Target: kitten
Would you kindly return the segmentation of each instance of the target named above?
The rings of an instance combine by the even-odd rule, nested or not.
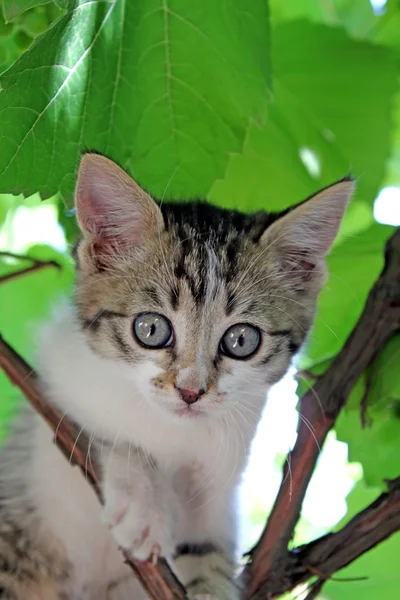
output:
[[[334,239],[354,185],[348,180],[341,181],[294,208],[279,214],[259,213],[252,215],[217,208],[202,202],[157,205],[120,167],[98,154],[83,155],[76,188],[76,210],[82,236],[75,252],[77,275],[74,303],[57,309],[54,319],[44,330],[40,344],[39,371],[47,400],[82,428],[102,469],[103,509],[79,470],[71,467],[52,442],[52,434],[39,416],[26,409],[1,456],[0,489],[0,598],[19,600],[122,600],[146,598],[119,553],[118,546],[126,548],[139,560],[160,555],[169,557],[190,598],[234,600],[241,596],[234,578],[236,557],[236,492],[269,387],[283,376],[312,324],[318,293],[326,277],[324,258]]]

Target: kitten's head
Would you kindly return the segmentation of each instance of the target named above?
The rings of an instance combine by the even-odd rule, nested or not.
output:
[[[318,294],[326,277],[325,257],[333,242],[353,188],[351,180],[344,180],[328,188],[294,208],[279,214],[260,213],[249,215],[217,208],[202,202],[179,204],[158,204],[112,161],[97,154],[85,154],[81,162],[76,191],[76,207],[82,238],[76,250],[77,270],[76,302],[83,329],[93,350],[107,359],[123,362],[145,401],[180,418],[219,413],[247,403],[249,412],[255,399],[262,405],[266,389],[281,378],[286,371],[293,355],[301,346],[312,324]]]

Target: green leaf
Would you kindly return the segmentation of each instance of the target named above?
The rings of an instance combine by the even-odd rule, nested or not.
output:
[[[400,437],[400,413],[398,404],[393,402],[385,407],[381,407],[379,411],[375,411],[371,421],[365,428],[361,428],[361,424],[359,404],[355,406],[352,402],[350,407],[345,407],[338,419],[335,426],[338,438],[349,445],[349,462],[361,462],[366,483],[371,486],[382,486],[384,479],[393,479],[399,475]]]
[[[345,568],[335,574],[336,581],[328,581],[323,589],[323,597],[327,600],[394,600],[398,597],[399,581],[398,559],[400,552],[400,533],[396,533]],[[343,522],[345,522],[374,501],[382,491],[378,488],[374,489],[367,488],[363,482],[359,482],[347,498],[348,512]],[[355,579],[352,581],[339,581],[340,578]]]
[[[388,186],[396,186],[400,187],[400,93],[398,93],[395,99],[393,112],[394,116],[394,123],[392,135],[392,139],[393,149],[389,161],[388,160],[384,183]]]
[[[356,37],[363,37],[368,35],[373,27],[378,23],[379,19],[374,13],[371,4],[370,0],[331,0],[328,2],[315,2],[315,0],[285,0],[285,3],[278,0],[271,0],[271,19],[273,23],[294,20],[302,18],[306,18],[312,22],[334,26],[342,26],[352,35]]]
[[[393,99],[397,89],[396,78],[398,69],[394,55],[389,51],[365,42],[352,40],[341,30],[302,21],[293,21],[276,26],[273,34],[274,102],[269,106],[266,122],[261,128],[254,123],[250,128],[242,154],[233,156],[223,180],[216,182],[209,194],[211,200],[219,204],[239,207],[249,210],[263,209],[279,210],[303,199],[318,189],[342,177],[350,170],[357,178],[357,198],[371,206],[380,186],[391,145],[391,114]],[[313,165],[307,167],[304,152],[311,156]],[[357,225],[350,212],[347,219]]]
[[[58,296],[71,291],[74,276],[74,272],[71,260],[67,257],[48,246],[42,245],[35,245],[30,248],[27,254],[40,260],[54,260],[62,266],[61,270],[51,267],[33,272],[2,284],[0,288],[0,330],[4,338],[12,344],[18,352],[22,354],[27,360],[32,360],[32,349],[34,348],[35,330],[48,315],[50,308]],[[0,260],[0,267],[2,274],[29,266],[26,262],[17,261],[13,264]]]
[[[228,0],[222,4],[213,0],[204,0],[201,5],[183,0],[104,1],[82,0],[40,38],[1,79],[0,112],[0,178],[3,191],[28,194],[38,190],[44,198],[60,190],[67,196],[71,195],[79,154],[83,149],[92,148],[108,155],[132,171],[135,177],[153,194],[166,197],[205,196],[215,178],[223,176],[230,152],[241,150],[249,119],[262,120],[269,75],[269,43],[268,10],[265,0],[253,0],[250,11],[242,9],[242,1]]]
[[[400,28],[400,3],[396,0],[388,0],[388,1],[385,7],[385,11],[375,26],[370,32],[369,37],[376,42],[383,45],[396,49],[399,56],[400,54],[400,38],[399,34]]]
[[[400,379],[399,375],[400,355],[400,335],[394,335],[379,354],[375,361],[369,369],[369,377],[371,381],[370,389],[368,391],[368,407],[372,412],[373,416],[380,410],[386,410],[387,407],[396,406],[400,407]]]
[[[60,224],[64,231],[65,236],[67,241],[71,247],[74,247],[79,237],[79,230],[77,222],[74,211],[68,211],[65,206],[61,198],[59,196],[58,201],[58,219]]]
[[[27,11],[41,6],[47,4],[51,4],[54,2],[51,0],[3,0],[2,2],[4,15],[7,22],[12,21],[19,17],[23,13]]]
[[[71,291],[74,274],[70,260],[50,247],[37,245],[30,248],[27,254],[41,260],[56,260],[62,267],[61,271],[51,267],[14,279],[0,285],[0,332],[6,341],[31,364],[35,363],[33,354],[38,328],[49,314],[51,305],[62,295]],[[10,383],[4,374],[0,370],[0,441],[6,430],[7,426],[15,411],[21,398],[20,391]],[[29,263],[18,261],[5,263],[4,259],[0,259],[0,275],[27,267]]]
[[[329,273],[329,279],[319,297],[317,317],[310,338],[300,362],[301,368],[307,369],[336,355],[351,332],[361,314],[371,287],[381,272],[384,262],[383,252],[386,241],[393,231],[393,228],[377,224],[374,224],[366,231],[345,241],[334,248],[327,260]]]
[[[336,150],[342,153],[349,169],[358,179],[358,197],[372,203],[378,191],[384,172],[385,161],[390,151],[391,110],[394,95],[398,88],[396,81],[398,66],[394,53],[368,43],[349,39],[342,30],[300,22],[294,22],[281,25],[275,29],[273,52],[276,77],[286,94],[296,98],[309,116],[310,121],[322,132],[327,132],[334,138]],[[304,65],[309,65],[305,75]]]

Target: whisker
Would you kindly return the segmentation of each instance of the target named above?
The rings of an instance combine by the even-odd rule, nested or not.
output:
[[[299,418],[301,419],[306,426],[307,428],[310,432],[312,436],[313,437],[319,452],[320,453],[321,452],[321,448],[313,430],[308,421],[308,420],[305,419],[301,413],[298,413]]]
[[[291,502],[293,490],[293,480],[291,466],[291,456],[289,452],[286,457],[285,461],[288,466],[287,472],[282,482],[282,486],[286,481],[289,476],[289,499]]]
[[[81,435],[84,430],[87,423],[87,420],[83,425],[79,431],[77,435],[71,451],[69,459],[69,463],[71,464],[74,454],[78,441]]]
[[[322,415],[325,416],[325,413],[322,402],[319,396],[315,390],[313,385],[309,389],[314,396],[317,402],[320,409]],[[302,375],[298,374],[299,378],[304,382],[307,384],[307,380]]]

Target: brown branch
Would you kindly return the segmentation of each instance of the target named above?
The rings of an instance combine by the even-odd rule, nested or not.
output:
[[[358,378],[373,360],[389,338],[400,326],[400,230],[398,230],[387,243],[384,268],[380,276],[371,290],[361,317],[342,349],[325,373],[318,378],[314,386],[301,398],[301,413],[311,425],[312,430],[303,420],[299,421],[297,442],[289,456],[291,471],[291,478],[287,477],[287,462],[285,465],[282,483],[267,524],[259,541],[250,553],[250,560],[244,574],[244,579],[248,586],[247,597],[251,597],[262,588],[265,593],[270,594],[277,588],[283,588],[278,583],[284,579],[290,557],[288,553],[288,546],[299,518],[303,500],[321,448],[340,411]]]
[[[30,266],[23,269],[11,272],[4,275],[0,277],[0,284],[4,283],[36,271],[44,269],[50,267],[54,267],[60,270],[61,267],[60,264],[55,261],[44,261],[31,257],[27,255],[21,255],[6,251],[0,251],[0,257],[12,258],[18,260],[31,262]]]
[[[361,318],[333,363],[301,400],[301,412],[312,425],[313,432],[300,420],[297,442],[290,456],[292,480],[291,485],[285,475],[272,512],[260,541],[249,554],[250,560],[243,577],[246,585],[246,598],[264,600],[276,597],[307,581],[317,573],[323,574],[311,588],[309,596],[335,572],[400,529],[400,478],[389,483],[389,490],[340,530],[289,552],[288,546],[300,514],[302,502],[318,456],[319,450],[359,376],[368,366],[393,333],[400,328],[400,230],[387,243],[385,268],[370,293]],[[0,337],[0,365],[15,385],[19,387],[57,433],[56,443],[70,457],[70,453],[85,474],[87,469],[91,483],[97,487],[97,475],[86,462],[87,448],[82,437],[75,448],[76,429],[49,406],[41,394],[35,374],[25,362]],[[139,563],[125,557],[151,597],[156,600],[181,600],[185,598],[185,592],[164,560],[156,567],[149,563]]]
[[[59,412],[49,405],[41,392],[36,374],[28,364],[6,343],[0,335],[0,366],[14,385],[20,388],[28,400],[43,417],[56,434],[55,441],[68,460],[79,466],[83,473],[89,480],[100,499],[98,477],[93,466],[93,461],[87,459],[88,449],[88,441],[83,436],[79,436],[78,443],[75,444],[79,429],[62,416]],[[130,565],[150,597],[156,600],[183,600],[187,597],[183,588],[165,561],[160,559],[157,566],[149,562],[141,562],[131,559],[128,553],[124,552],[125,562]]]
[[[372,363],[366,371],[366,377],[365,388],[363,396],[360,402],[360,420],[362,428],[364,429],[372,424],[372,421],[368,414],[368,401],[371,391],[373,380],[373,367]]]
[[[289,554],[291,565],[292,580],[291,585],[295,586],[309,578],[311,573],[319,572],[323,574],[323,579],[329,579],[331,574],[348,565],[361,555],[374,547],[400,529],[400,476],[396,480],[390,481],[388,491],[384,493],[369,506],[358,514],[345,525],[342,529],[335,533],[326,535],[308,544],[295,549]]]
[[[315,600],[318,596],[321,591],[324,584],[325,584],[325,580],[324,580],[319,579],[314,583],[310,586],[309,591],[307,595],[304,600]]]
[[[400,529],[400,477],[388,483],[388,491],[382,494],[370,505],[359,513],[337,532],[328,534],[312,542],[294,549],[287,553],[278,577],[269,579],[268,584],[259,589],[252,597],[253,600],[263,600],[277,597],[307,581],[313,576],[317,576],[320,582],[331,580],[339,582],[347,579],[332,578],[332,574],[348,565],[361,555],[379,544]],[[351,581],[365,579],[365,576],[346,580]]]

